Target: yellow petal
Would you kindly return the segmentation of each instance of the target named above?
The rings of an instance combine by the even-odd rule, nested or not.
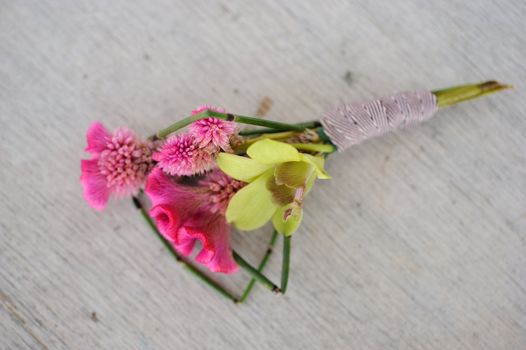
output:
[[[249,182],[261,174],[265,171],[270,168],[270,165],[262,164],[254,160],[247,157],[243,157],[232,154],[226,153],[219,153],[216,159],[217,164],[222,171],[231,177],[240,181]]]
[[[294,199],[295,192],[295,188],[288,186],[284,184],[280,185],[277,184],[274,177],[270,177],[267,181],[267,189],[272,193],[272,197],[275,203],[280,205],[284,205],[288,203],[291,203]]]
[[[307,154],[300,153],[300,156],[301,160],[310,164],[313,165],[316,171],[318,178],[323,179],[329,179],[331,178],[328,173],[324,170],[324,158],[319,156],[314,156]]]
[[[266,184],[269,178],[273,177],[273,168],[266,172],[257,178],[251,183],[240,190],[233,196],[229,203],[226,213],[227,220],[235,225],[239,230],[254,230],[264,225],[272,216],[278,207],[273,200],[271,192],[267,188]]]
[[[284,184],[291,187],[296,187],[300,186],[305,185],[307,179],[310,174],[314,171],[313,167],[310,163],[304,162],[286,162],[280,164],[276,166],[274,173],[275,178],[278,185]]]
[[[272,222],[275,228],[278,232],[287,236],[291,235],[298,229],[300,225],[302,220],[303,212],[302,208],[298,207],[293,204],[289,204],[279,208],[275,213],[272,218]]]
[[[315,172],[313,172],[309,177],[307,180],[306,185],[305,196],[309,193],[317,177]]]
[[[291,145],[273,140],[268,139],[264,139],[253,144],[247,149],[247,153],[252,159],[264,164],[274,164],[292,161],[299,161],[300,157],[299,152]]]
[[[299,150],[305,151],[316,152],[331,153],[335,151],[335,147],[333,145],[327,144],[306,144],[297,143],[293,144],[290,144],[294,147]]]

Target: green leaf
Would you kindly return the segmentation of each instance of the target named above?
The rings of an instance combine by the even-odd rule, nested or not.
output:
[[[231,177],[238,180],[246,182],[251,182],[255,178],[270,168],[270,165],[262,164],[250,158],[227,153],[220,152],[216,159],[217,164],[222,171]]]
[[[272,218],[272,222],[276,230],[285,236],[289,236],[293,234],[299,227],[301,223],[303,214],[303,209],[291,203],[281,207],[276,211]]]
[[[331,178],[329,174],[324,170],[324,157],[314,156],[307,154],[300,153],[300,156],[301,160],[310,164],[313,165],[316,171],[318,178],[323,179],[329,179]]]
[[[300,157],[299,152],[291,145],[273,140],[268,139],[264,139],[253,144],[247,149],[247,153],[252,159],[264,164],[274,164],[292,161],[299,161]]]
[[[273,201],[271,192],[267,188],[266,183],[273,175],[273,169],[267,171],[257,178],[251,183],[240,190],[233,196],[229,203],[226,213],[227,221],[233,223],[239,230],[254,230],[264,225],[273,215],[276,210],[279,206]]]

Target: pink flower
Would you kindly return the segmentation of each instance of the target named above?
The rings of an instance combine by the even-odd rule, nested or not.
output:
[[[145,179],[147,174],[153,166],[151,144],[140,141],[133,132],[124,127],[116,129],[112,135],[100,122],[95,122],[89,126],[87,134],[87,146],[85,150],[93,155],[90,160],[81,160],[81,181],[84,191],[84,197],[91,206],[98,210],[104,209],[111,193],[115,193],[119,198],[136,192]]]
[[[192,110],[192,115],[195,115],[200,113],[206,110],[209,110],[222,113],[225,113],[226,111],[225,109],[220,107],[216,107],[206,104],[205,104],[197,107],[196,109]]]
[[[149,214],[156,220],[158,228],[165,238],[170,241],[178,252],[185,256],[190,255],[194,249],[195,243],[199,240],[202,248],[195,258],[197,262],[201,263],[214,272],[231,273],[237,271],[237,265],[233,259],[230,241],[230,229],[224,215],[228,202],[235,192],[245,184],[232,179],[217,169],[207,174],[205,178],[193,184],[183,183],[181,179],[170,177],[156,167],[147,178],[146,192],[153,204]]]
[[[211,169],[214,165],[214,155],[207,149],[201,148],[194,137],[188,134],[178,134],[180,135],[171,136],[157,152],[153,154],[153,159],[159,162],[159,166],[168,174],[176,176],[186,176],[200,174]]]
[[[202,148],[221,149],[228,152],[232,151],[230,144],[230,138],[237,132],[236,123],[215,118],[205,118],[192,123],[189,128],[189,132],[196,138],[196,141]],[[197,114],[205,110],[210,110],[224,113],[225,111],[221,108],[212,107],[207,105],[202,105],[192,112],[193,115]]]
[[[244,182],[233,179],[218,169],[216,169],[208,174],[205,178],[198,183],[205,188],[208,199],[206,204],[210,212],[215,213],[219,213],[224,216],[225,214],[230,200],[236,192],[246,185]]]

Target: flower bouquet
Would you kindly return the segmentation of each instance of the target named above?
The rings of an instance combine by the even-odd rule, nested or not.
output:
[[[99,122],[92,123],[87,132],[87,152],[91,153],[91,159],[81,161],[81,182],[87,202],[98,211],[104,209],[111,195],[118,197],[131,197],[133,202],[155,234],[177,261],[219,293],[237,303],[245,301],[256,281],[277,294],[284,294],[287,288],[292,236],[299,229],[302,219],[304,202],[316,181],[331,178],[324,168],[325,159],[335,151],[342,151],[369,138],[424,121],[434,116],[439,109],[510,87],[491,80],[480,84],[471,84],[435,91],[419,91],[398,93],[363,103],[345,104],[329,112],[319,121],[291,124],[228,113],[224,110],[206,105],[194,110],[191,115],[160,131],[146,140],[142,140],[126,127],[118,128],[112,134]],[[258,266],[253,266],[231,247],[230,237],[232,225],[240,231],[252,231],[271,221],[273,230],[265,255]],[[213,272],[227,274],[235,273],[239,267],[250,275],[251,280],[240,297],[227,290],[196,265],[194,261]],[[278,236],[283,237],[283,250],[281,280],[278,286],[263,273]],[[242,125],[258,126],[251,129],[241,129]],[[193,259],[188,258],[195,250],[199,250]]]

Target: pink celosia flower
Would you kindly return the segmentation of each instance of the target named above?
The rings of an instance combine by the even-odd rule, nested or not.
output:
[[[90,160],[81,160],[81,183],[84,189],[84,197],[91,206],[98,210],[102,210],[107,203],[111,193],[121,196],[129,195],[136,192],[145,179],[147,174],[153,165],[152,158],[152,145],[139,140],[134,133],[126,128],[119,128],[112,134],[99,122],[94,122],[89,128],[87,134],[87,141],[88,145],[85,150],[93,155]]]
[[[245,184],[232,179],[217,169],[210,172],[204,178],[193,185],[181,183],[181,179],[171,177],[162,172],[160,168],[155,168],[147,178],[146,192],[153,204],[149,214],[156,219],[159,230],[167,240],[171,242],[177,251],[186,256],[191,254],[198,239],[203,247],[194,259],[214,272],[231,273],[236,271],[237,266],[233,259],[230,241],[230,230],[224,215],[228,202],[235,192]]]
[[[221,149],[228,152],[232,151],[230,144],[230,138],[237,132],[236,123],[215,118],[205,118],[192,123],[189,128],[190,133],[195,137],[198,144],[203,148]],[[224,109],[210,106],[208,105],[203,105],[192,111],[193,116],[205,110],[210,110],[225,113]]]
[[[200,174],[211,169],[214,165],[214,156],[209,150],[200,147],[193,136],[188,134],[181,134],[170,137],[157,152],[153,154],[153,159],[159,162],[159,166],[168,174],[176,176],[186,176]]]
[[[208,198],[207,206],[209,211],[213,213],[219,213],[224,216],[231,198],[237,191],[246,185],[244,182],[233,179],[218,169],[216,169],[208,174],[205,178],[200,181],[199,184],[206,189],[206,194]]]

